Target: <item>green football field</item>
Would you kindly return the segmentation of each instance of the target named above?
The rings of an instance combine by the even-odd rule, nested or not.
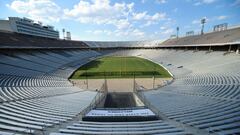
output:
[[[86,64],[78,69],[71,77],[71,79],[92,79],[113,78],[134,78],[132,77],[141,78],[152,78],[153,76],[157,78],[168,78],[172,76],[164,69],[164,68],[159,65],[148,60],[137,57],[102,57],[104,58],[97,59]]]

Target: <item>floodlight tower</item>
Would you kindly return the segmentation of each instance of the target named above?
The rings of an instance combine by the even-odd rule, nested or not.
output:
[[[64,40],[65,38],[65,29],[62,29],[63,37]]]
[[[177,40],[179,36],[179,27],[176,28],[177,32]]]
[[[202,28],[201,29],[201,35],[205,34],[204,33],[203,30],[204,32],[204,25],[206,22],[206,18],[202,18],[204,19],[201,19]]]

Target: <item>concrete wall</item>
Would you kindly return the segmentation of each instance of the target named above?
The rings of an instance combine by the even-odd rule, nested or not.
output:
[[[8,20],[0,20],[0,30],[13,32],[13,30],[11,28],[10,24]]]

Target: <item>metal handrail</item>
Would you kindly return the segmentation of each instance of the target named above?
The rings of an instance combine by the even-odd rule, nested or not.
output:
[[[92,101],[80,114],[80,115],[85,116],[88,112],[94,108],[96,108],[97,105],[100,104],[102,100],[104,100],[107,94],[107,90],[108,90],[107,86],[107,82],[105,81],[100,89],[95,96]]]
[[[152,110],[159,118],[162,113],[155,107],[155,106],[150,103],[152,102],[149,102],[146,98],[146,97],[143,92],[145,89],[144,89],[139,85],[135,82],[137,81],[134,81],[134,90],[133,90],[136,95],[141,99],[145,106],[149,108],[151,110]],[[168,84],[173,82],[173,80],[171,80]]]

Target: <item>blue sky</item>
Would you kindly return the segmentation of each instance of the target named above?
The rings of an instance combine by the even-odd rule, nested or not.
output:
[[[170,37],[171,35],[176,33],[176,27],[179,26],[180,30],[180,35],[184,36],[187,31],[193,31],[198,34],[201,28],[200,21],[201,18],[206,18],[207,22],[205,27],[205,31],[211,31],[214,25],[222,23],[227,23],[230,25],[240,25],[240,0],[0,0],[0,18],[5,19],[9,16],[27,17],[36,20],[38,20],[46,24],[52,25],[61,32],[62,28],[64,28],[72,33],[72,38],[76,40],[114,41],[143,40],[164,40]]]

